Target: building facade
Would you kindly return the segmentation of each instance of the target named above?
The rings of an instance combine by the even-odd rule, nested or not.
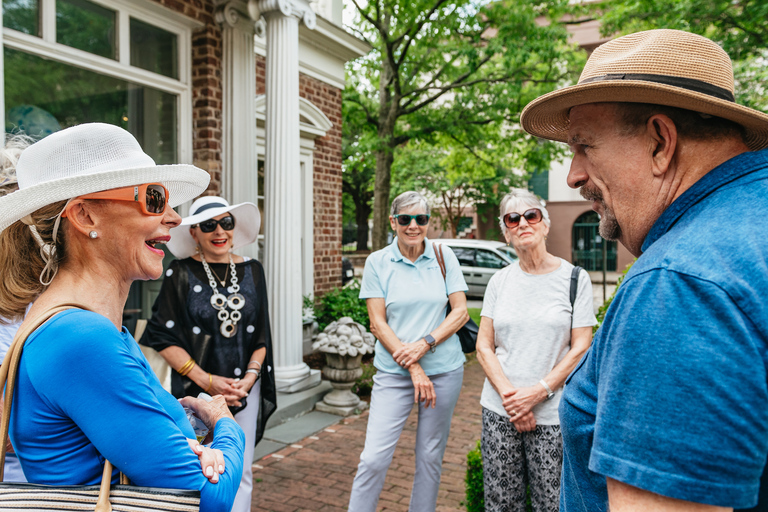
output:
[[[341,95],[344,87],[346,62],[366,54],[371,48],[342,29],[342,0],[109,0],[3,0],[3,16],[0,108],[5,112],[6,133],[21,131],[37,138],[82,122],[104,122],[127,128],[158,164],[191,163],[211,173],[208,194],[222,195],[232,203],[251,201],[257,203],[263,215],[259,243],[242,250],[245,255],[261,259],[267,272],[274,337],[280,340],[276,349],[276,373],[290,379],[310,371],[301,361],[301,295],[320,295],[341,284]],[[135,283],[126,310],[126,324],[148,316],[160,283]]]

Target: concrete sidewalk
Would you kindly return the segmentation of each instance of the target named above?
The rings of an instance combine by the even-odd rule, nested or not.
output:
[[[353,480],[364,444],[368,416],[367,412],[344,419],[315,411],[265,432],[265,439],[276,444],[277,450],[254,461],[253,511],[293,512],[298,511],[346,511]],[[437,511],[464,511],[466,460],[467,452],[474,448],[481,432],[481,410],[479,402],[484,376],[480,366],[473,357],[466,365],[462,391],[453,416],[450,435],[445,455]],[[417,414],[415,407],[407,421],[388,473],[378,505],[378,510],[407,511],[415,466],[414,453]],[[292,441],[300,430],[299,420],[306,425],[322,425],[314,434]],[[264,451],[263,440],[256,449]],[[276,436],[292,444],[281,443]]]

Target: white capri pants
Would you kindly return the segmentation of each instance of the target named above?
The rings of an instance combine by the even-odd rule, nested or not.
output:
[[[379,372],[375,375],[365,443],[350,497],[349,512],[375,512],[377,505],[396,446],[407,419],[414,405],[414,388],[410,376]],[[435,389],[436,408],[424,408],[423,403],[418,404],[419,411],[415,451],[415,473],[409,508],[409,512],[431,512],[435,510],[441,475],[443,457],[447,442],[454,408],[461,390],[464,371],[463,367],[443,374],[429,376]]]
[[[245,436],[245,443],[243,467],[243,472],[240,485],[237,492],[231,512],[250,512],[252,495],[253,482],[252,469],[255,444],[256,427],[260,403],[260,394],[261,382],[259,378],[254,384],[246,400],[246,408],[235,414],[234,418],[238,425],[243,429]]]

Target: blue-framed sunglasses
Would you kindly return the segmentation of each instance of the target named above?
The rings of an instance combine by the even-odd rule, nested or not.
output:
[[[425,214],[410,215],[404,214],[392,215],[397,221],[399,225],[404,226],[410,225],[411,221],[415,219],[418,226],[424,226],[428,224],[430,216]]]

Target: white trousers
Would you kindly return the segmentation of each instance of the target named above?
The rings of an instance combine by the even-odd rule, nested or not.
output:
[[[396,446],[407,419],[414,405],[414,388],[410,376],[379,372],[375,375],[365,443],[350,497],[349,512],[375,512],[377,505]],[[442,468],[442,461],[448,438],[453,412],[461,390],[464,371],[462,367],[454,371],[430,377],[435,390],[436,405],[434,409],[418,405],[418,420],[415,450],[415,473],[409,508],[409,512],[431,512],[435,510]]]
[[[245,445],[243,465],[243,472],[240,485],[237,492],[231,512],[251,512],[251,503],[253,483],[252,468],[255,443],[256,426],[257,422],[260,403],[260,391],[261,383],[258,379],[248,394],[246,407],[234,416],[236,422],[243,429],[245,436]]]

